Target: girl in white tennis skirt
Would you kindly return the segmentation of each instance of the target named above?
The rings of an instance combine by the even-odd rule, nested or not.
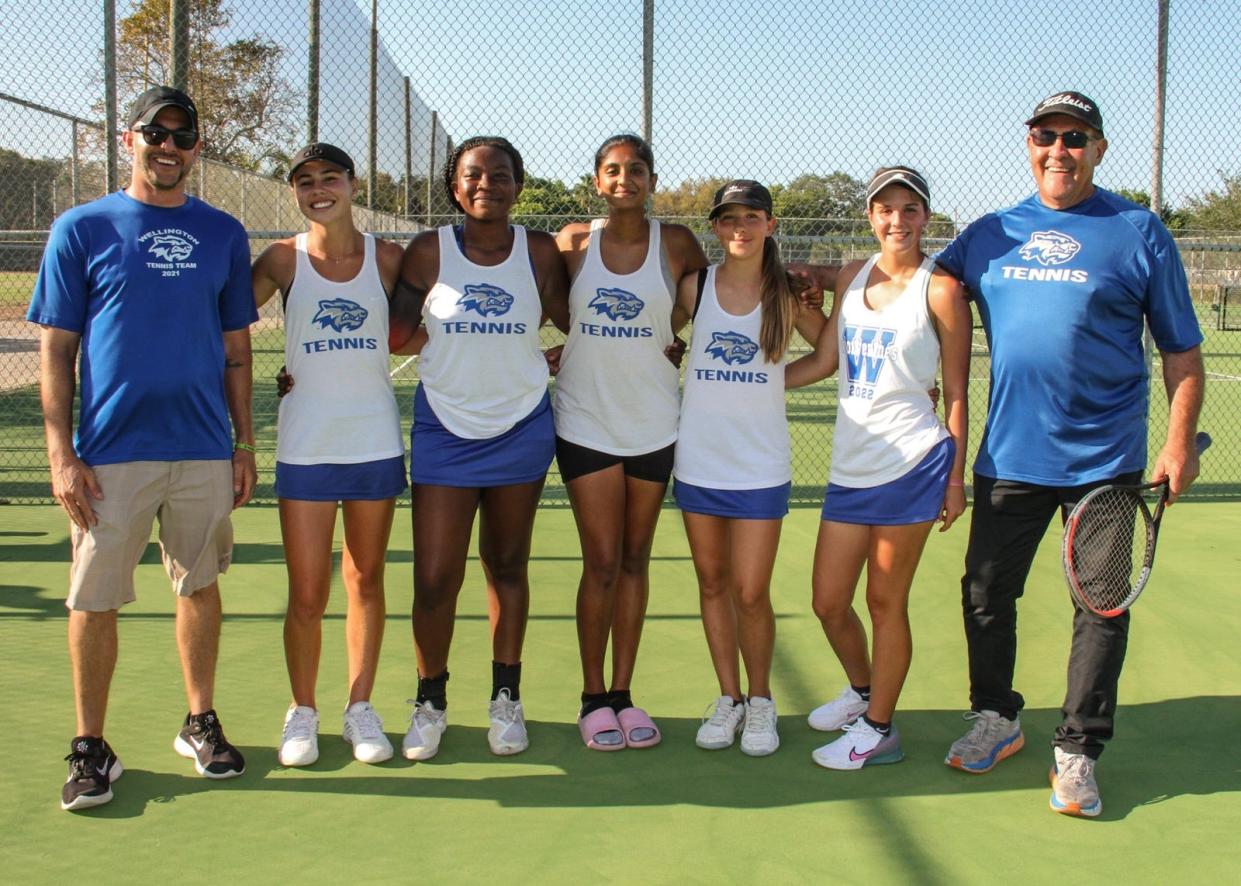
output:
[[[783,518],[787,512],[792,474],[785,406],[784,358],[794,327],[809,341],[816,340],[826,321],[820,309],[802,307],[792,292],[772,236],[776,226],[770,192],[758,182],[737,179],[717,191],[709,219],[725,253],[723,263],[682,278],[672,324],[676,330],[693,316],[694,324],[687,365],[674,464],[674,496],[683,516],[699,583],[701,614],[720,693],[695,738],[699,748],[720,749],[731,746],[741,730],[741,750],[752,757],[772,754],[779,746],[775,706],[769,684],[775,630],[769,587]],[[738,653],[745,663],[749,692],[742,694]]]

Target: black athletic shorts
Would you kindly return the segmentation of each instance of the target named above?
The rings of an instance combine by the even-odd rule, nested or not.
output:
[[[556,441],[556,456],[562,482],[567,483],[580,477],[620,464],[626,476],[666,485],[672,473],[675,443],[653,452],[631,456],[613,455],[575,444],[557,436]]]

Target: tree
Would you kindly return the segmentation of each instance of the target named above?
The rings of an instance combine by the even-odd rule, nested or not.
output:
[[[1241,233],[1241,173],[1230,175],[1220,173],[1224,183],[1223,191],[1211,191],[1200,198],[1189,198],[1183,211],[1185,216],[1185,228]]]
[[[776,217],[782,219],[781,226],[785,234],[820,234],[825,232],[825,222],[831,222],[839,229],[839,220],[849,220],[844,226],[844,233],[852,233],[857,227],[856,222],[865,218],[865,183],[853,178],[845,173],[837,171],[826,176],[807,174],[796,177],[786,185],[776,185],[771,189]]]
[[[606,206],[595,194],[591,176],[582,176],[571,189],[563,181],[538,177],[527,174],[522,191],[512,211],[514,218],[532,227],[543,229],[559,229],[567,219],[582,219],[606,213]],[[557,217],[550,219],[542,217]]]
[[[274,170],[292,150],[288,135],[299,131],[296,121],[299,94],[279,75],[278,67],[284,48],[259,34],[225,43],[220,34],[231,23],[231,13],[221,0],[189,0],[189,81],[186,87],[199,109],[204,156],[251,170]],[[144,89],[171,81],[168,47],[170,3],[166,0],[140,0],[133,13],[120,22],[117,46],[117,70],[122,109]]]
[[[706,220],[711,208],[716,191],[728,181],[722,178],[688,179],[673,189],[658,190],[653,196],[653,213],[656,217],[686,224],[696,231],[702,232],[707,229]]]
[[[1162,222],[1171,230],[1179,230],[1187,227],[1187,215],[1184,210],[1175,210],[1165,204],[1161,207],[1160,216]],[[1151,197],[1147,191],[1121,188],[1114,192],[1125,199],[1150,209],[1151,204]]]
[[[0,148],[0,230],[27,230],[46,229],[57,209],[52,200],[55,184],[65,165],[63,160],[30,158],[8,149]]]

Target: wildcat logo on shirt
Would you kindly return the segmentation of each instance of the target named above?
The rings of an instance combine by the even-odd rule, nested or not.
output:
[[[873,399],[876,385],[889,353],[897,338],[896,330],[873,327],[861,327],[846,323],[844,333],[847,379],[847,388],[843,396]]]
[[[614,321],[625,321],[632,320],[639,316],[644,307],[644,301],[638,296],[623,289],[599,287],[588,305],[600,317],[605,317]],[[644,327],[609,325],[579,321],[578,328],[582,334],[600,337],[627,338],[651,338],[654,334],[654,329],[648,326]]]
[[[467,312],[472,311],[484,318],[503,316],[511,309],[515,301],[515,297],[500,287],[490,284],[466,284],[463,289],[463,295],[458,298],[456,304]],[[464,320],[450,320],[442,323],[441,328],[447,334],[524,334],[527,330],[527,324],[522,322],[483,322]]]
[[[1019,256],[1027,261],[1035,261],[1043,267],[1003,266],[1002,271],[1005,279],[1085,283],[1089,279],[1086,270],[1055,267],[1064,264],[1074,258],[1081,251],[1081,244],[1071,237],[1054,230],[1035,231],[1026,243],[1019,249]]]
[[[730,366],[738,364],[750,363],[760,350],[758,344],[743,334],[734,331],[712,332],[712,340],[704,347],[704,352]],[[769,373],[743,370],[722,370],[698,368],[695,372],[696,377],[702,380],[713,381],[767,383]]]
[[[361,328],[368,315],[367,310],[355,302],[341,298],[329,300],[323,300],[319,302],[319,309],[311,321],[323,329],[330,328],[338,332],[354,331]]]
[[[352,332],[361,328],[368,316],[368,311],[357,303],[347,299],[339,298],[318,301],[318,309],[311,322],[324,330],[330,329],[338,333]],[[342,336],[335,338],[301,342],[305,353],[316,353],[343,350],[378,350],[378,340],[374,338],[351,336]]]
[[[157,260],[147,260],[146,265],[149,269],[160,271],[163,277],[179,277],[182,271],[197,269],[197,263],[187,261],[200,241],[192,235],[180,229],[167,228],[146,232],[138,238],[138,242],[144,246],[147,254]]]

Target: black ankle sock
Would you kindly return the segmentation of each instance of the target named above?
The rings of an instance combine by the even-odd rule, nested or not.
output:
[[[891,728],[891,722],[881,722],[873,720],[864,713],[863,718],[867,724],[871,726],[875,731],[882,735],[886,735],[890,734]]]
[[[624,690],[612,690],[607,693],[607,704],[611,706],[614,711],[618,713],[623,710],[634,706],[631,697],[630,690],[626,689]]]
[[[521,663],[507,664],[492,660],[493,674],[493,686],[491,696],[492,701],[496,700],[501,689],[508,689],[510,700],[519,701],[520,695]]]
[[[599,693],[581,693],[581,704],[580,716],[584,717],[598,710],[609,707],[609,702],[608,693],[603,692]]]
[[[870,685],[862,686],[851,686],[851,688],[860,696],[863,701],[869,701],[871,688]]]
[[[440,674],[430,678],[419,676],[417,693],[415,701],[420,704],[430,701],[438,711],[445,711],[447,706],[446,693],[446,686],[449,676],[448,671],[444,671]]]

